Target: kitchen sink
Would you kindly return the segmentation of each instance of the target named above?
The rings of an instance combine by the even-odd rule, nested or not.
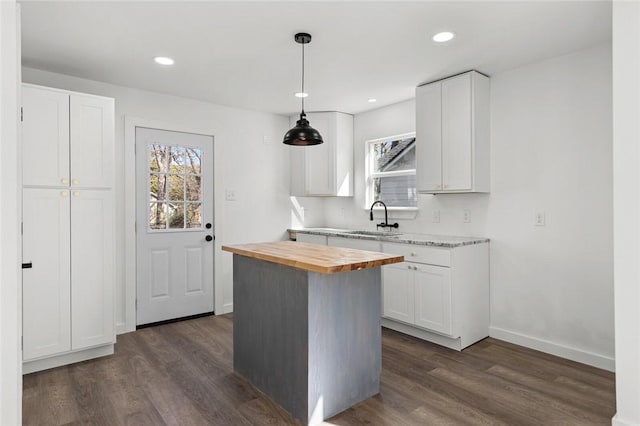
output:
[[[396,237],[401,235],[403,234],[386,231],[373,231],[361,230],[357,230],[355,231],[348,231],[344,232],[345,234],[354,235],[379,236],[394,237]]]

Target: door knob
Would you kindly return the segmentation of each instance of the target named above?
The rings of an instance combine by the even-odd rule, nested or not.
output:
[[[206,241],[209,242],[213,240],[213,237],[211,235],[207,235],[205,238]]]
[[[207,228],[205,229],[210,229],[212,228],[212,224],[210,223],[206,223],[205,227]]]

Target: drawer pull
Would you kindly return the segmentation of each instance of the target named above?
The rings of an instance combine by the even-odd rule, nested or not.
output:
[[[67,197],[68,195],[68,191],[61,191],[60,195],[63,197]]]
[[[79,182],[77,179],[73,179],[72,182],[75,186],[76,185],[80,183]]]
[[[67,183],[68,185],[68,179],[64,178],[62,178],[61,181],[61,183],[66,185]]]

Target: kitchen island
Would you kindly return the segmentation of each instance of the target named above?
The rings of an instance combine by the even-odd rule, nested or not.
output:
[[[318,423],[379,392],[381,363],[381,265],[403,262],[403,256],[285,241],[223,246],[222,249],[233,253],[234,347],[234,369],[306,425]]]

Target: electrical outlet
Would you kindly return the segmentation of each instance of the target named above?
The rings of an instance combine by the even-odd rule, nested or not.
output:
[[[471,221],[471,211],[468,209],[464,209],[463,212],[463,222],[466,223],[470,223]]]
[[[440,211],[438,210],[433,210],[432,213],[432,222],[435,223],[439,223],[440,221]]]
[[[234,189],[227,189],[225,195],[225,199],[228,201],[234,201],[236,200],[236,196],[235,191]]]
[[[545,226],[546,222],[545,211],[543,210],[539,210],[535,212],[534,223],[535,226]]]

